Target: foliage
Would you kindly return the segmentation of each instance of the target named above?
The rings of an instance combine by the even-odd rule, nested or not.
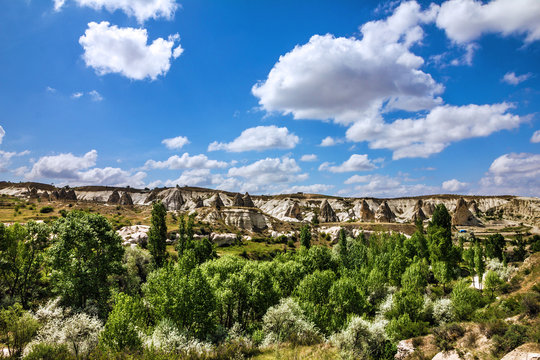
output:
[[[54,239],[49,254],[53,271],[51,275],[54,292],[62,297],[64,303],[69,304],[78,309],[82,309],[91,304],[97,305],[102,316],[105,314],[107,301],[109,297],[109,288],[113,275],[118,275],[122,273],[122,259],[124,250],[121,244],[121,239],[118,234],[114,232],[109,222],[103,216],[79,211],[72,211],[64,218],[57,220],[53,227]]]
[[[462,320],[467,320],[471,318],[473,312],[482,305],[483,301],[480,292],[470,287],[470,284],[465,280],[460,280],[454,287],[452,291],[451,298],[453,308],[457,319]]]
[[[311,231],[310,226],[306,224],[301,228],[300,235],[300,244],[308,250],[311,246]]]
[[[51,206],[45,206],[40,208],[39,212],[43,214],[50,213],[54,211],[54,208]]]
[[[438,228],[442,229],[442,233],[444,237],[448,239],[451,238],[451,216],[443,203],[436,205],[436,206],[432,215],[432,218],[428,226],[428,232],[432,231],[433,228]]]
[[[500,234],[492,234],[487,237],[485,246],[486,248],[486,256],[489,258],[496,258],[502,261],[503,259],[503,255],[505,250],[506,244],[504,237]]]
[[[435,320],[438,324],[442,324],[449,323],[455,320],[455,317],[451,300],[446,298],[436,300],[433,304],[433,316]]]
[[[484,286],[485,290],[489,291],[492,297],[493,297],[495,292],[499,290],[503,284],[503,282],[500,278],[497,273],[492,270],[489,270],[486,274],[484,281]]]
[[[20,355],[25,345],[32,339],[39,327],[38,321],[29,313],[23,310],[22,306],[17,303],[16,304],[0,311],[0,342],[6,345],[10,356],[14,358]]]
[[[521,325],[513,324],[508,327],[504,335],[496,335],[492,337],[493,343],[492,351],[494,355],[499,356],[503,355],[511,351],[525,342],[527,338],[527,328]]]
[[[151,226],[148,233],[148,248],[152,257],[152,261],[155,267],[158,268],[162,267],[165,263],[167,255],[166,248],[167,232],[166,217],[167,211],[164,204],[160,201],[156,201],[153,205],[151,216]]]
[[[427,333],[429,323],[420,320],[412,321],[408,313],[404,313],[397,318],[392,319],[388,325],[387,331],[391,338],[397,341],[423,335]]]
[[[63,344],[59,345],[55,344],[44,343],[40,343],[32,346],[30,351],[24,358],[24,360],[69,360],[73,358],[71,354],[67,345]]]
[[[317,343],[323,339],[315,327],[305,316],[303,311],[297,303],[292,298],[286,298],[281,300],[279,304],[269,308],[263,318],[263,329],[265,336],[264,343],[268,345],[276,343],[287,342],[297,345],[309,345]]]
[[[125,270],[119,278],[119,285],[121,290],[126,293],[133,296],[141,294],[141,286],[145,283],[150,270],[151,257],[148,251],[137,246],[135,247],[127,247],[124,254],[122,262]]]
[[[306,275],[295,290],[295,298],[296,298],[308,317],[315,325],[318,328],[327,334],[332,328],[331,321],[332,309],[327,300],[329,296],[329,292],[336,279],[336,274],[330,270],[321,271],[317,269],[314,273]]]

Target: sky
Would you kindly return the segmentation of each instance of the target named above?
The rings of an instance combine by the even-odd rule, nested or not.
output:
[[[32,181],[62,185],[107,185],[143,188],[184,185],[260,194],[305,192],[358,197],[392,197],[437,194],[459,194],[540,196],[540,0],[357,1],[205,0],[0,0],[0,179],[8,181]]]

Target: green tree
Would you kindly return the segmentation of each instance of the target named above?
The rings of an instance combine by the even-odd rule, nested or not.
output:
[[[186,235],[186,223],[184,214],[181,214],[178,219],[179,223],[178,236],[178,241],[176,246],[176,250],[177,250],[179,256],[182,256],[187,246],[186,245],[187,240]]]
[[[449,268],[447,263],[443,261],[438,261],[432,264],[432,270],[435,278],[439,283],[443,285],[443,289],[446,293],[446,284],[447,284],[451,281],[452,277],[452,275]]]
[[[28,308],[32,300],[36,299],[39,293],[43,291],[46,285],[45,270],[44,249],[48,246],[49,240],[50,229],[48,225],[31,221],[26,226],[15,224],[9,227],[0,224],[0,292],[0,301],[10,304],[20,300],[24,308]]]
[[[300,234],[300,240],[301,246],[306,247],[304,248],[308,249],[311,247],[311,230],[309,225],[305,224],[301,229]]]
[[[481,294],[477,290],[470,287],[470,283],[464,279],[455,285],[452,291],[451,296],[451,300],[453,309],[456,316],[459,320],[469,320],[475,310],[482,306],[482,302],[483,302]]]
[[[328,303],[331,310],[331,327],[332,331],[336,331],[340,329],[344,326],[349,315],[354,314],[360,315],[367,311],[369,307],[365,296],[358,288],[353,279],[344,277],[335,282],[329,290]]]
[[[527,241],[523,238],[522,234],[518,233],[519,234],[516,234],[515,240],[512,241],[512,245],[514,245],[514,252],[513,256],[516,261],[523,261],[525,258],[527,252],[526,249],[526,245]]]
[[[349,263],[348,260],[349,256],[348,251],[347,236],[345,230],[346,229],[341,228],[338,235],[339,256],[342,264],[346,267],[349,267]]]
[[[315,212],[313,217],[311,221],[311,224],[315,227],[319,225],[319,220],[317,212]]]
[[[451,239],[451,226],[452,228],[451,221],[452,221],[451,216],[448,211],[444,204],[441,203],[436,206],[433,213],[432,218],[428,226],[428,230],[433,227],[439,227],[443,229],[444,238]]]
[[[486,274],[484,282],[484,286],[485,290],[489,291],[491,295],[491,297],[493,297],[495,292],[500,289],[500,288],[503,284],[503,282],[496,272],[489,270]]]
[[[301,306],[310,320],[320,329],[328,334],[332,329],[331,320],[332,310],[328,302],[329,292],[336,279],[336,274],[330,270],[322,271],[318,270],[310,274],[306,275],[295,290],[295,296],[298,300],[299,305]]]
[[[475,271],[479,279],[480,288],[481,287],[483,275],[485,271],[485,263],[483,247],[479,244],[476,244],[474,248],[474,255]]]
[[[489,258],[496,258],[502,261],[503,259],[503,255],[506,245],[504,237],[500,234],[493,234],[488,236],[486,240],[486,256]]]
[[[63,302],[77,308],[83,308],[92,303],[98,306],[103,316],[106,311],[106,306],[109,295],[109,289],[114,275],[119,275],[123,273],[122,260],[124,250],[121,244],[121,238],[112,228],[106,218],[100,215],[77,211],[72,211],[64,218],[58,219],[53,228],[53,243],[49,250],[52,270],[51,279],[54,292],[62,297]]]
[[[21,305],[18,303],[5,309],[0,310],[0,343],[5,344],[7,347],[10,358],[16,359],[21,354],[24,347],[33,337],[36,333],[39,327],[39,324],[28,312],[24,311]]]
[[[166,219],[167,211],[164,204],[160,201],[156,201],[153,205],[151,216],[151,226],[148,235],[148,248],[152,257],[152,261],[155,267],[159,268],[163,266],[165,262],[167,254],[166,249],[167,232]]]
[[[139,331],[144,331],[147,323],[147,317],[145,308],[140,299],[135,298],[123,293],[119,293],[114,298],[114,306],[108,317],[103,331],[100,336],[101,343],[113,351],[122,351],[126,349],[133,350],[138,350],[142,344],[139,335]]]
[[[402,276],[401,283],[402,287],[408,291],[419,291],[423,292],[427,284],[428,272],[427,263],[418,261],[412,264],[408,267],[406,269]]]

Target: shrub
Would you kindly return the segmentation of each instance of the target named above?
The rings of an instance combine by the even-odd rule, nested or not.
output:
[[[455,320],[455,316],[454,311],[451,300],[446,298],[439,299],[433,302],[433,316],[436,322],[439,324],[449,323]]]
[[[474,311],[480,307],[483,302],[481,294],[476,290],[470,287],[468,282],[465,280],[463,280],[457,283],[452,292],[451,297],[452,306],[457,319],[462,320],[466,320],[470,319]]]
[[[397,349],[389,341],[386,335],[385,328],[388,322],[384,319],[378,318],[371,322],[363,319],[357,316],[351,318],[347,327],[342,331],[333,335],[330,340],[339,350],[342,357],[346,358],[375,359],[392,359]]]
[[[51,206],[45,206],[40,209],[40,213],[46,214],[44,213],[50,213],[54,211],[54,208]]]
[[[446,352],[454,349],[456,341],[463,336],[465,332],[463,328],[459,325],[455,323],[444,325],[437,328],[433,329],[433,334],[435,338],[435,342],[438,348],[442,351]]]
[[[523,308],[525,311],[525,313],[531,317],[533,317],[540,313],[540,296],[539,294],[531,293],[527,293],[522,299],[521,303]]]
[[[513,324],[509,326],[503,336],[497,335],[493,337],[493,346],[492,351],[494,355],[499,356],[507,353],[511,351],[522,344],[527,341],[527,329],[525,326]]]
[[[413,337],[424,335],[427,333],[428,327],[428,323],[423,321],[414,321],[410,318],[408,313],[404,313],[397,318],[392,319],[388,325],[387,331],[391,338],[396,341]]]
[[[73,359],[73,357],[68,349],[67,345],[63,344],[59,345],[55,344],[43,343],[40,343],[33,345],[31,350],[24,358],[24,360],[68,360]]]
[[[274,343],[289,342],[296,345],[308,345],[320,342],[322,338],[318,331],[312,323],[308,321],[299,305],[291,298],[281,299],[279,304],[268,309],[263,318],[263,331],[265,335],[264,343],[268,345]]]
[[[32,339],[39,327],[38,321],[30,314],[22,309],[20,304],[16,303],[16,304],[0,311],[0,343],[3,343],[7,346],[10,357],[17,358],[21,353],[26,344]]]

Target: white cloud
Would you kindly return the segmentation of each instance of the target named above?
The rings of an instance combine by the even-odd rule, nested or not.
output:
[[[103,98],[101,94],[98,91],[94,90],[93,90],[88,93],[88,94],[91,98],[94,101],[98,102],[103,100]]]
[[[300,159],[300,161],[306,162],[310,162],[317,161],[317,155],[313,154],[304,154]]]
[[[433,154],[441,151],[451,143],[469,138],[487,136],[497,131],[516,128],[525,119],[507,112],[513,105],[506,103],[489,105],[439,106],[430,111],[425,117],[414,119],[399,119],[391,123],[385,123],[381,118],[376,122],[357,122],[347,130],[347,138],[353,141],[368,141],[371,149],[393,149],[393,159],[398,159],[412,157],[428,157]]]
[[[174,155],[170,157],[165,161],[160,161],[150,160],[146,161],[144,168],[147,169],[165,169],[165,168],[173,170],[182,169],[202,169],[221,168],[225,168],[229,166],[226,162],[215,160],[208,159],[206,155],[202,154],[191,156],[186,151],[182,156]]]
[[[323,194],[329,191],[335,187],[333,185],[323,184],[313,184],[311,185],[295,185],[287,188],[282,192],[287,193],[295,193],[299,192],[308,193]]]
[[[533,143],[540,143],[540,130],[538,130],[534,132],[530,140]]]
[[[49,178],[52,179],[77,179],[79,176],[78,171],[86,169],[95,166],[97,158],[97,150],[91,150],[81,157],[76,156],[71,153],[64,153],[57,155],[41,157],[33,166],[30,172],[25,176],[29,179]]]
[[[111,12],[118,10],[122,10],[126,15],[135,17],[139,23],[142,23],[148,19],[164,18],[169,20],[173,18],[175,11],[178,7],[176,0],[74,0],[80,7],[84,6],[99,10],[103,8]],[[63,7],[67,0],[54,0],[54,9],[58,11]]]
[[[434,21],[435,7],[423,12],[417,2],[407,2],[400,5],[391,16],[383,20],[368,22],[361,27],[363,38],[359,40],[355,38],[336,38],[331,35],[314,35],[307,44],[297,46],[290,52],[280,57],[268,75],[267,79],[253,86],[252,93],[257,97],[262,108],[267,111],[293,115],[295,119],[314,119],[325,120],[332,119],[339,124],[350,124],[356,121],[370,119],[381,111],[396,109],[411,111],[430,109],[443,101],[436,95],[442,92],[443,86],[435,82],[431,76],[420,69],[425,60],[409,51],[412,45],[420,43],[423,37],[423,32],[419,24]]]
[[[30,152],[26,150],[22,152],[9,152],[0,150],[0,172],[8,171],[7,170],[7,169],[10,164],[13,157],[20,156],[28,155]],[[1,143],[1,138],[0,141]]]
[[[260,151],[272,149],[293,149],[300,141],[299,137],[290,132],[286,127],[277,127],[272,125],[270,126],[259,126],[247,129],[242,132],[241,135],[229,143],[221,143],[214,141],[208,147],[208,151],[225,150],[229,152]]]
[[[22,166],[13,170],[13,174],[18,177],[23,177],[29,170],[30,169],[26,166]]]
[[[183,172],[180,177],[174,180],[167,180],[165,183],[166,186],[177,186],[175,185],[184,186],[208,186],[214,184],[218,181],[221,180],[221,176],[210,173],[212,172],[208,169],[194,169],[192,170],[188,170]]]
[[[353,154],[350,158],[340,165],[336,166],[332,166],[331,163],[327,162],[322,163],[319,167],[319,171],[329,171],[334,173],[338,173],[358,171],[365,171],[375,169],[376,165],[372,161],[368,159],[368,155],[364,154]]]
[[[512,85],[517,85],[522,82],[525,81],[530,78],[532,74],[530,73],[525,74],[517,76],[514,72],[507,72],[501,80],[502,81]]]
[[[5,135],[5,131],[1,125],[0,127],[0,144],[2,143],[3,139],[3,138]]]
[[[452,179],[450,180],[444,181],[442,184],[442,189],[453,193],[456,192],[460,192],[465,190],[468,188],[468,184],[464,182],[461,182],[456,179]]]
[[[295,160],[288,157],[282,158],[266,158],[245,166],[230,168],[227,174],[230,177],[238,177],[246,179],[253,189],[261,185],[287,183],[306,180],[309,174],[301,173],[301,168],[297,165]]]
[[[84,94],[81,92],[76,92],[72,94],[71,97],[71,98],[76,99],[77,99],[81,98]]]
[[[55,93],[57,91],[56,89],[49,86],[47,86],[46,89],[47,92],[51,93]]]
[[[326,136],[321,142],[319,146],[326,147],[333,146],[337,144],[343,143],[345,141],[342,139],[337,139],[330,137],[332,136]]]
[[[134,173],[118,168],[106,167],[104,168],[94,168],[87,171],[80,172],[79,171],[77,181],[72,183],[75,185],[79,184],[83,185],[90,184],[102,185],[119,186],[126,186],[128,185],[136,187],[144,187],[144,178],[148,175],[144,172],[138,172]]]
[[[513,34],[526,34],[525,42],[531,42],[540,39],[540,2],[536,0],[494,0],[486,3],[476,0],[450,0],[441,4],[436,21],[438,27],[445,30],[448,37],[454,41],[461,44],[473,41],[485,34],[494,33],[506,36]]]
[[[172,58],[177,58],[182,53],[180,45],[173,50],[174,45],[179,39],[178,34],[169,36],[168,41],[160,37],[147,46],[148,38],[146,29],[126,28],[120,28],[115,25],[110,26],[109,22],[104,21],[100,23],[90,22],[84,35],[79,38],[79,42],[84,50],[83,58],[87,66],[94,68],[98,75],[104,75],[110,73],[117,73],[131,79],[140,80],[147,78],[154,80],[161,75],[165,75],[170,68]]]
[[[510,153],[501,156],[494,160],[485,176],[480,181],[482,193],[497,194],[519,195],[540,196],[540,154],[520,153]]]
[[[162,140],[162,144],[163,144],[169,149],[180,149],[184,146],[190,143],[190,142],[187,137],[183,136],[178,136],[173,138],[169,138]]]
[[[438,187],[428,186],[424,184],[403,184],[404,179],[397,177],[391,177],[386,175],[374,174],[372,175],[355,175],[346,180],[344,184],[354,184],[358,183],[362,185],[355,186],[354,191],[344,191],[341,193],[349,193],[352,195],[360,197],[388,197],[411,196],[423,195],[436,193],[440,190]]]

